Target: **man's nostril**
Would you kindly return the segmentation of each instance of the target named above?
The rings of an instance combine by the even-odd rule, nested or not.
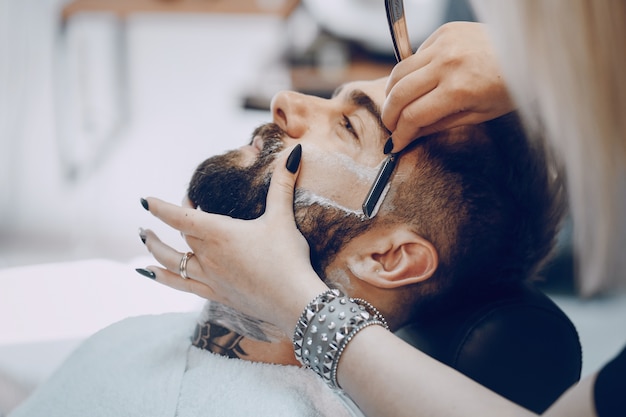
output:
[[[285,113],[282,109],[278,108],[276,112],[278,117],[284,121],[286,121],[286,117]]]

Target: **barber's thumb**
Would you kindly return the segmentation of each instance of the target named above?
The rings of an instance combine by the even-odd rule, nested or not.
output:
[[[413,142],[420,139],[424,132],[419,127],[403,125],[399,125],[393,132],[389,140],[385,145],[384,150],[385,153],[397,153],[403,150]]]
[[[302,153],[302,148],[299,143],[291,151],[287,157],[284,157],[279,160],[272,176],[267,198],[266,211],[288,211],[293,214],[294,190],[299,171]]]
[[[289,155],[285,164],[286,169],[293,174],[297,174],[300,164],[302,153],[302,148],[300,144],[297,144],[292,150]],[[295,185],[295,180],[294,183]]]

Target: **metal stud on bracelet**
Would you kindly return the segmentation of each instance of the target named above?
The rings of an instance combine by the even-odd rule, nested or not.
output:
[[[347,345],[358,332],[371,325],[380,325],[388,329],[387,323],[381,313],[369,303],[361,299],[347,297],[336,288],[323,293],[310,302],[304,310],[299,319],[294,332],[293,342],[295,355],[301,364],[312,369],[333,389],[340,389],[337,380],[337,369],[340,358]]]

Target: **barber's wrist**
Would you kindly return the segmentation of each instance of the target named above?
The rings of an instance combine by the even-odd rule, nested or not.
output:
[[[385,319],[379,311],[368,302],[362,299],[349,297],[336,289],[324,291],[309,302],[300,315],[293,334],[293,344],[295,357],[302,365],[314,371],[333,389],[341,389],[337,379],[337,372],[339,363],[344,351],[353,338],[361,331],[371,326],[380,326],[388,330],[388,326]]]
[[[287,299],[288,304],[284,306],[283,314],[281,318],[281,322],[277,323],[285,333],[291,337],[301,314],[310,301],[320,294],[330,289],[312,269],[310,273],[295,275],[294,281],[297,289],[293,291]]]

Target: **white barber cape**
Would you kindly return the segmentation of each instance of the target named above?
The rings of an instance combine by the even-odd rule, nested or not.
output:
[[[171,313],[162,315],[133,317],[114,324],[90,337],[69,357],[61,367],[22,404],[11,413],[9,417],[99,417],[124,416],[153,417],[252,416],[330,416],[335,417],[361,415],[348,401],[328,388],[313,372],[293,366],[272,365],[227,358],[191,346],[190,337],[195,326],[197,313]]]

